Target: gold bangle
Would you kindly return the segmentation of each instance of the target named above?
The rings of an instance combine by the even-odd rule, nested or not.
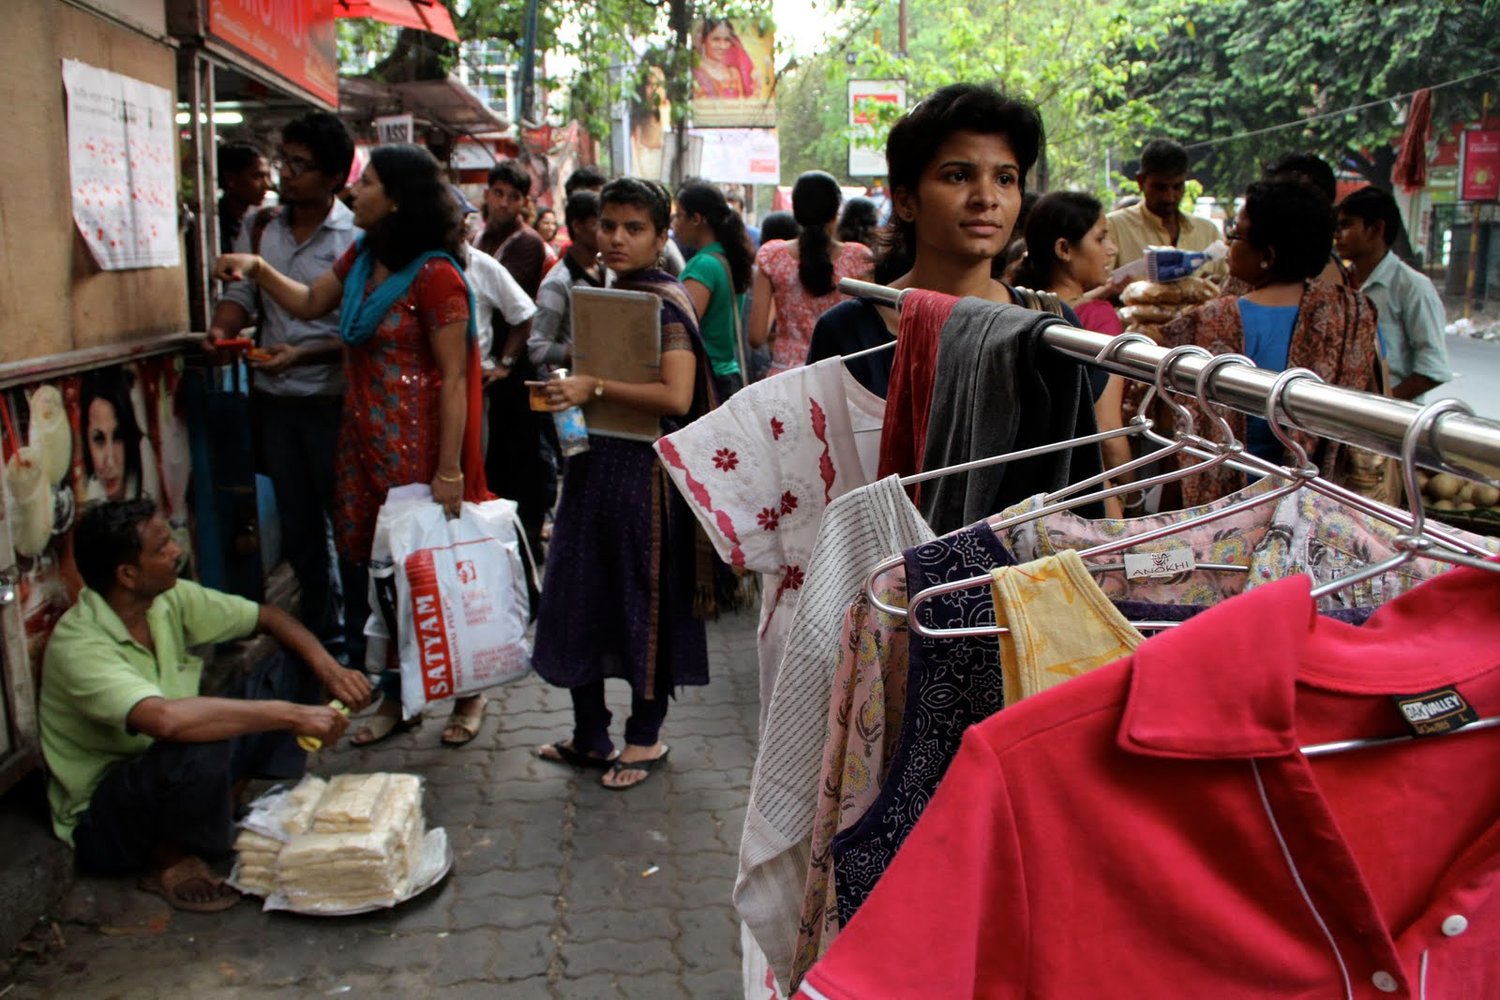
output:
[[[436,473],[436,477],[439,481],[447,483],[455,483],[462,482],[465,478],[463,473],[459,472],[456,476],[449,476],[443,475],[440,471]]]

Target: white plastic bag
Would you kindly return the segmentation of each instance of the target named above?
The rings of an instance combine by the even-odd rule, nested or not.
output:
[[[497,499],[480,504],[463,503],[459,517],[450,521],[436,503],[401,503],[392,507],[388,517],[389,542],[396,583],[396,631],[401,669],[404,717],[414,717],[426,703],[474,693],[522,677],[529,671],[531,650],[527,635],[529,608],[515,502]]]
[[[390,489],[377,516],[368,571],[368,604],[371,609],[363,629],[366,639],[365,670],[376,677],[386,669],[391,638],[396,628],[396,570],[391,550],[390,530],[399,509],[405,505],[432,505],[430,485],[423,483],[416,483]]]

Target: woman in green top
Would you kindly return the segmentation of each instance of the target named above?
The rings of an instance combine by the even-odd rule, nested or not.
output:
[[[743,304],[751,279],[754,253],[742,218],[729,206],[723,193],[715,186],[701,182],[689,182],[678,189],[672,229],[679,241],[697,251],[679,276],[695,307],[721,402],[745,385],[740,329]]]

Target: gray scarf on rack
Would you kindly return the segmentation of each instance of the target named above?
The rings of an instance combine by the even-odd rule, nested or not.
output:
[[[940,334],[932,407],[927,431],[922,468],[927,471],[1097,432],[1085,366],[1045,346],[1041,334],[1060,317],[967,297],[958,302]],[[946,476],[921,484],[920,512],[939,535],[956,530],[1036,494],[1060,489],[1069,483],[1104,471],[1097,443],[1027,459]],[[1102,506],[1094,504],[1078,509],[1082,517],[1102,516]]]

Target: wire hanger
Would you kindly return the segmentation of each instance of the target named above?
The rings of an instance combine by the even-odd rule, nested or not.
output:
[[[1288,480],[1285,484],[1267,492],[1225,507],[1080,551],[1079,556],[1086,559],[1125,550],[1199,526],[1217,521],[1256,507],[1275,502],[1301,488],[1305,481],[1318,475],[1318,469],[1307,461],[1306,452],[1294,441],[1278,432],[1277,437],[1289,446],[1298,461],[1298,468],[1278,470]],[[908,628],[920,635],[937,638],[1000,634],[994,628],[932,629],[922,624],[916,613],[919,606],[936,597],[991,583],[993,578],[987,574],[925,588],[910,599],[907,610]],[[1195,385],[1198,398],[1206,404],[1207,393],[1214,371],[1227,364],[1254,365],[1252,360],[1242,355],[1228,354],[1211,357],[1197,375]],[[1294,370],[1279,376],[1267,398],[1266,409],[1268,418],[1273,422],[1285,386],[1301,376]],[[1242,446],[1234,437],[1228,424],[1219,414],[1209,411],[1211,417],[1227,436],[1225,452],[1238,453]],[[1194,571],[1226,569],[1230,571],[1248,572],[1249,567],[1241,564],[1197,564]],[[1097,573],[1120,568],[1116,566],[1092,566],[1089,571]]]
[[[1137,416],[1128,427],[979,459],[967,463],[903,477],[900,482],[903,487],[949,474],[1027,458],[1120,437],[1145,434],[1152,426],[1151,420]],[[867,600],[877,609],[891,615],[904,616],[905,609],[885,603],[877,592],[878,578],[889,570],[903,566],[904,556],[899,552],[878,563],[866,577],[864,591]],[[1106,345],[1096,357],[1096,361],[1108,361],[1118,348],[1132,339],[1150,340],[1139,334],[1126,334]],[[1185,409],[1170,403],[1187,431],[1192,429],[1192,415]],[[1165,369],[1169,370],[1175,358],[1170,352],[1158,369],[1158,375]],[[1127,469],[1143,463],[1138,460],[1120,468]],[[1158,452],[1149,461],[1154,461],[1162,453]],[[1153,397],[1148,392],[1147,403]],[[1157,385],[1162,384],[1159,376]]]
[[[1043,506],[1008,519],[988,521],[990,528],[998,533],[1014,526],[1111,497],[1160,484],[1179,480],[1220,465],[1241,450],[1227,423],[1215,414],[1210,415],[1220,427],[1231,446],[1223,449],[1194,434],[1194,420],[1192,412],[1169,396],[1164,383],[1173,365],[1185,355],[1192,354],[1212,360],[1213,354],[1195,345],[1184,345],[1168,350],[1154,372],[1153,389],[1173,411],[1178,426],[1175,432],[1176,444],[1152,454],[1153,462],[1182,450],[1190,440],[1209,449],[1210,457],[1198,463],[1162,473],[1142,481],[1121,484],[1087,495],[1054,502],[1051,494],[1043,498]],[[866,598],[880,611],[898,617],[907,617],[908,610],[884,603],[875,592],[877,577],[891,568],[901,565],[903,557],[898,553],[877,565],[866,578]],[[1163,440],[1152,434],[1153,440]]]
[[[1423,435],[1428,435],[1447,412],[1456,411],[1472,416],[1473,410],[1458,399],[1439,399],[1424,407],[1408,428],[1403,440],[1402,450],[1403,474],[1408,497],[1412,504],[1413,521],[1408,529],[1394,539],[1397,555],[1315,588],[1311,592],[1312,598],[1317,599],[1352,585],[1384,574],[1421,556],[1452,564],[1471,567],[1500,573],[1500,563],[1449,550],[1437,544],[1427,531],[1425,509],[1420,500],[1421,490],[1417,478],[1416,452]],[[1435,436],[1431,442],[1434,449],[1438,447]]]
[[[892,349],[896,346],[897,341],[893,339],[887,343],[880,344],[873,347],[863,349],[840,356],[842,361],[846,362]]]
[[[1337,589],[1380,575],[1421,555],[1430,558],[1493,572],[1500,572],[1500,562],[1477,559],[1458,553],[1444,551],[1434,546],[1426,533],[1425,512],[1420,502],[1421,494],[1416,472],[1416,451],[1423,434],[1431,435],[1430,445],[1436,451],[1439,447],[1436,436],[1431,434],[1442,417],[1453,410],[1472,416],[1471,408],[1456,399],[1440,399],[1424,407],[1414,420],[1404,436],[1402,448],[1403,473],[1408,496],[1414,499],[1412,529],[1397,538],[1396,543],[1401,552],[1394,557],[1312,590],[1311,595],[1314,600]],[[1310,757],[1413,741],[1413,734],[1392,737],[1353,739],[1300,747],[1302,755]],[[1500,716],[1489,716],[1452,731],[1458,734],[1500,727]]]
[[[1303,478],[1302,485],[1344,506],[1384,521],[1402,530],[1408,530],[1413,524],[1412,514],[1364,496],[1317,475]],[[1280,410],[1268,406],[1266,413],[1267,422],[1274,435],[1295,455],[1305,455],[1305,451],[1281,431],[1283,424],[1299,429],[1291,419],[1285,405],[1285,395],[1292,381],[1307,379],[1320,383],[1325,381],[1312,370],[1298,368],[1285,370],[1273,384],[1273,390],[1268,396],[1274,396],[1279,402]],[[1455,551],[1466,553],[1484,559],[1493,555],[1488,549],[1451,533],[1448,529],[1429,526],[1424,529],[1427,536]],[[1288,471],[1272,462],[1246,452],[1232,458],[1228,464],[1250,475],[1283,477]],[[1148,429],[1146,439],[1166,444],[1169,440]],[[1209,451],[1189,444],[1188,451],[1200,457],[1207,457]]]
[[[1139,436],[1152,425],[1149,419],[1133,420],[1123,427],[984,458],[903,477],[899,482],[903,487],[950,475],[1039,456],[1118,438]],[[1100,352],[1096,360],[1106,361],[1119,346],[1113,341]],[[1104,479],[1097,477],[1068,487],[1069,492],[1098,482]],[[1107,476],[1134,466],[1134,462],[1104,474]],[[1150,340],[1139,333],[1125,336]]]

